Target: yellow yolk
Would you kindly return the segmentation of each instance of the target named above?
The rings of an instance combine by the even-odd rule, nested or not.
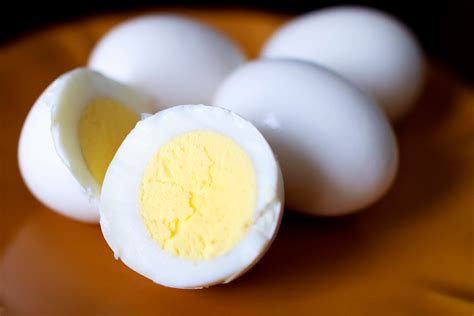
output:
[[[78,131],[81,150],[87,166],[98,184],[101,186],[107,169],[118,148],[128,133],[132,130],[139,119],[139,115],[115,100],[104,98],[100,98],[93,101],[87,106],[82,114],[79,124]]]
[[[151,237],[167,252],[178,257],[195,260],[204,260],[214,258],[225,253],[243,239],[253,221],[256,204],[256,177],[252,162],[239,145],[229,138],[215,132],[196,131],[177,136],[161,147],[150,161],[143,174],[139,198],[141,216]]]

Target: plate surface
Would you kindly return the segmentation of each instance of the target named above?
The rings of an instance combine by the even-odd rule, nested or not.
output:
[[[192,315],[290,315],[316,313],[324,315],[471,315],[474,311],[474,233],[474,91],[439,65],[431,65],[426,92],[414,111],[396,128],[401,153],[400,172],[393,188],[385,198],[374,206],[360,213],[346,217],[321,219],[286,213],[280,233],[273,246],[260,263],[244,276],[230,284],[197,291],[178,290],[161,287],[134,273],[114,258],[102,237],[98,226],[83,224],[64,218],[48,210],[32,197],[22,182],[17,165],[17,143],[22,123],[34,101],[51,81],[64,72],[84,64],[93,45],[105,31],[131,14],[119,14],[74,21],[69,24],[49,28],[0,47],[0,196],[0,315],[173,315],[186,313]],[[246,51],[249,57],[255,57],[264,40],[288,17],[255,11],[236,10],[176,11],[198,18],[222,30],[234,38]]]

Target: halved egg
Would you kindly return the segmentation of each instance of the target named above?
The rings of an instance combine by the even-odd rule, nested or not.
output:
[[[50,85],[38,99],[28,115],[23,127],[19,142],[18,157],[21,174],[30,191],[44,204],[57,212],[72,218],[88,222],[98,222],[98,200],[103,178],[107,168],[121,142],[138,121],[142,112],[148,112],[152,107],[150,99],[135,90],[88,69],[76,69],[61,76]]]
[[[225,109],[201,105],[183,105],[164,110],[139,122],[125,139],[109,166],[102,187],[100,207],[100,222],[103,233],[116,258],[121,260],[130,268],[159,284],[177,288],[198,288],[229,282],[245,272],[261,258],[275,237],[282,216],[283,196],[283,184],[279,167],[271,148],[257,129],[250,123],[239,116]]]

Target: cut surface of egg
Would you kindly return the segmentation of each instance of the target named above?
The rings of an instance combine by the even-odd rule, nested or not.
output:
[[[140,118],[140,113],[149,111],[152,107],[150,100],[137,91],[105,77],[99,73],[86,69],[76,69],[63,75],[53,82],[39,98],[32,108],[24,124],[20,138],[18,155],[21,174],[30,191],[42,202],[50,208],[71,218],[88,222],[98,222],[98,200],[105,171],[122,141]]]
[[[275,32],[265,45],[261,55],[266,58],[283,58],[298,59],[317,63],[330,69],[342,75],[365,90],[375,98],[388,116],[393,120],[400,118],[413,106],[422,89],[424,76],[424,59],[420,45],[411,31],[394,17],[375,9],[355,6],[342,6],[315,11],[293,19]]]
[[[201,105],[183,105],[164,110],[139,122],[122,143],[107,172],[102,188],[100,208],[101,216],[100,223],[104,236],[117,257],[132,269],[159,284],[177,288],[199,288],[231,281],[246,271],[262,257],[276,235],[282,215],[283,197],[283,185],[278,164],[267,142],[254,126],[239,116],[221,108]]]
[[[244,56],[240,49],[228,38],[223,34],[201,23],[185,17],[161,14],[154,14],[135,18],[124,22],[115,27],[100,40],[92,52],[89,61],[89,66],[112,78],[138,88],[154,98],[159,106],[156,110],[180,104],[186,104],[209,103],[217,86],[232,70],[243,62]]]
[[[214,105],[226,108],[246,118],[256,126],[269,142],[278,157],[282,170],[285,183],[286,203],[289,208],[310,214],[323,215],[340,215],[356,211],[371,204],[380,198],[389,188],[395,176],[398,162],[397,144],[390,125],[383,113],[367,95],[344,78],[326,69],[311,63],[297,61],[273,60],[262,60],[249,63],[239,68],[226,79],[218,90],[214,100]]]

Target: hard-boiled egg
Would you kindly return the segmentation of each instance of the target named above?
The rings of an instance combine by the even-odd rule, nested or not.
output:
[[[239,68],[226,79],[218,90],[214,100],[215,105],[229,109],[251,121],[264,135],[277,155],[283,171],[287,204],[290,208],[311,214],[326,215],[337,215],[353,212],[369,205],[381,197],[390,186],[397,170],[397,145],[390,125],[383,113],[365,93],[340,76],[314,64],[296,61],[274,60],[263,60],[249,63]]]
[[[277,162],[268,144],[255,127],[239,116],[221,108],[201,105],[182,105],[162,111],[139,122],[123,142],[112,161],[106,174],[102,189],[100,208],[101,217],[100,222],[103,234],[116,256],[132,269],[159,284],[179,288],[198,288],[231,281],[246,271],[261,258],[276,234],[282,214],[283,196],[283,185]]]
[[[35,103],[27,117],[20,136],[18,154],[20,170],[24,180],[31,192],[48,207],[62,214],[78,220],[90,222],[99,222],[98,201],[101,186],[107,167],[119,145],[140,118],[140,113],[149,111],[152,107],[149,99],[133,89],[111,80],[96,72],[85,69],[76,69],[61,76],[48,87]]]
[[[237,46],[223,34],[211,28],[191,19],[179,16],[155,14],[132,19],[121,24],[114,28],[102,38],[94,49],[90,57],[89,66],[112,78],[135,87],[143,91],[156,99],[160,109],[181,104],[209,103],[217,86],[223,78],[243,61],[243,54]]]
[[[349,79],[372,95],[379,103],[389,117],[394,120],[405,114],[415,102],[422,88],[423,82],[424,60],[420,46],[411,31],[397,19],[385,13],[374,9],[352,6],[342,6],[315,11],[292,20],[277,31],[269,40],[263,49],[262,56],[268,58],[284,58],[299,59],[314,62],[327,67]]]

